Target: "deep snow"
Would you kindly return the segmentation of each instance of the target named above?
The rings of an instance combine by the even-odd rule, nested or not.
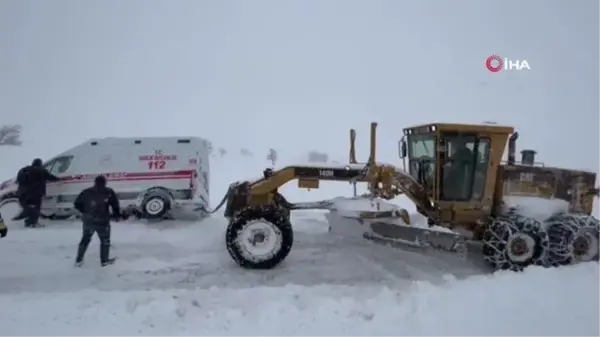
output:
[[[594,280],[598,272],[597,265],[590,264],[559,270],[532,269],[522,275],[504,274],[493,277],[481,276],[458,282],[450,277],[444,285],[436,286],[426,282],[415,281],[403,288],[368,285],[315,285],[310,287],[290,284],[281,287],[261,286],[246,288],[221,288],[216,286],[189,290],[173,289],[146,289],[131,291],[102,291],[89,289],[78,292],[51,294],[22,294],[2,297],[3,333],[11,335],[23,334],[100,335],[535,335],[590,335],[598,335],[598,314],[596,301],[597,285]],[[567,285],[572,290],[562,295]],[[573,289],[580,289],[580,295],[575,295]]]
[[[223,244],[224,219],[217,217],[198,224],[175,223],[150,225],[131,221],[113,225],[113,253],[119,257],[118,263],[108,268],[99,267],[97,241],[91,245],[84,268],[79,269],[72,266],[80,229],[76,222],[60,222],[39,230],[26,230],[13,225],[10,234],[0,243],[0,317],[3,322],[2,333],[8,335],[82,335],[462,335],[598,335],[599,270],[597,262],[557,269],[530,269],[522,273],[499,273],[487,275],[457,259],[443,259],[381,246],[340,231],[329,232],[322,213],[302,211],[294,215],[296,243],[288,259],[278,269],[262,272],[239,269],[229,258]]]
[[[323,211],[297,211],[293,216],[295,243],[290,256],[279,268],[267,271],[245,271],[232,262],[224,247],[225,219],[218,214],[200,223],[170,222],[151,224],[140,222],[124,222],[113,225],[113,252],[118,258],[118,263],[105,269],[99,266],[97,241],[93,242],[88,252],[85,266],[81,270],[72,266],[81,226],[76,222],[53,222],[43,229],[27,230],[14,223],[9,223],[10,235],[0,241],[0,315],[4,335],[395,335],[599,335],[599,268],[597,262],[557,269],[531,268],[522,273],[505,273],[487,274],[481,268],[456,258],[430,255],[378,245],[364,239],[352,224],[335,226],[330,232]],[[245,161],[243,173],[234,156],[214,160],[211,181],[211,202],[218,203],[229,182],[256,177],[267,164],[259,160]],[[316,191],[298,190],[293,182],[280,189],[290,201],[312,201],[351,195],[352,187],[346,183],[325,183]],[[393,202],[412,211],[415,207],[401,197]],[[8,219],[15,210],[5,206],[1,212]],[[349,201],[345,205],[355,209],[355,202]],[[412,214],[417,223],[425,221]]]

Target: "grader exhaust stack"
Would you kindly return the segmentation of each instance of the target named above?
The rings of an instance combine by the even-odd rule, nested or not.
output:
[[[368,163],[373,165],[376,161],[376,149],[377,143],[376,129],[378,124],[374,122],[371,123],[370,132],[370,150]]]
[[[355,129],[350,129],[350,142],[349,159],[349,163],[352,164],[357,164],[356,155],[355,143],[356,139],[356,133]],[[357,182],[355,181],[350,182],[353,186],[353,196],[356,197],[357,195]]]
[[[370,126],[370,141],[369,156],[367,164],[376,164],[376,156],[377,136],[376,131],[378,124],[373,121]],[[350,129],[350,136],[349,159],[349,164],[358,164],[356,157],[356,148],[355,144],[356,140],[356,129]],[[355,180],[351,182],[353,186],[353,194],[355,198],[357,195],[357,181]]]
[[[519,136],[518,132],[514,132],[510,137],[508,143],[508,157],[507,164],[510,165],[514,165],[516,161],[516,156],[515,158],[516,152],[516,142]]]
[[[355,164],[357,163],[356,156],[355,142],[356,140],[356,133],[355,129],[350,129],[350,142],[349,159],[349,163],[351,164]]]

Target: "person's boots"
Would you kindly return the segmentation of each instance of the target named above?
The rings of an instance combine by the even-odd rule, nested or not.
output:
[[[110,258],[103,262],[101,262],[101,266],[103,267],[114,264],[116,260],[116,258],[112,257],[114,258]]]
[[[114,264],[116,260],[116,258],[111,258],[109,257],[110,247],[110,242],[105,242],[109,240],[103,240],[103,242],[101,242],[100,249],[100,253],[101,265],[102,267]]]
[[[26,222],[28,218],[32,218],[33,215],[32,212],[35,212],[35,206],[31,205],[24,205],[20,206],[22,207],[21,212],[14,216],[12,219],[14,221],[25,220]],[[37,221],[38,220],[34,221],[37,222]],[[30,227],[28,226],[27,226],[25,227]]]

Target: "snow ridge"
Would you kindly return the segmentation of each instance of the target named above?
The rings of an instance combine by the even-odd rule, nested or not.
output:
[[[66,335],[86,333],[106,335],[120,334],[131,335],[492,335],[566,335],[597,336],[600,332],[598,328],[598,264],[590,263],[561,269],[530,268],[525,273],[502,273],[492,276],[478,276],[459,281],[449,275],[445,284],[437,285],[424,281],[415,281],[406,288],[401,290],[386,287],[341,285],[333,287],[329,285],[268,287],[233,289],[213,287],[207,289],[183,290],[109,291],[88,290],[74,293],[45,294],[23,294],[0,297],[0,315],[6,323],[2,332],[9,335],[58,333]]]

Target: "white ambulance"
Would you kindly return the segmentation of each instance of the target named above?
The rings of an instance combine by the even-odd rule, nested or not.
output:
[[[92,139],[58,155],[43,164],[50,173],[60,177],[60,181],[47,183],[47,193],[42,205],[42,216],[51,219],[65,219],[78,214],[73,207],[73,202],[80,191],[93,185],[94,178],[99,175],[107,176],[108,184],[118,195],[122,208],[143,218],[151,219],[190,218],[196,219],[206,217],[206,210],[209,206],[209,143],[202,138],[190,137],[145,137],[143,138],[110,138]],[[11,202],[17,202],[15,177],[0,184],[0,207]]]

